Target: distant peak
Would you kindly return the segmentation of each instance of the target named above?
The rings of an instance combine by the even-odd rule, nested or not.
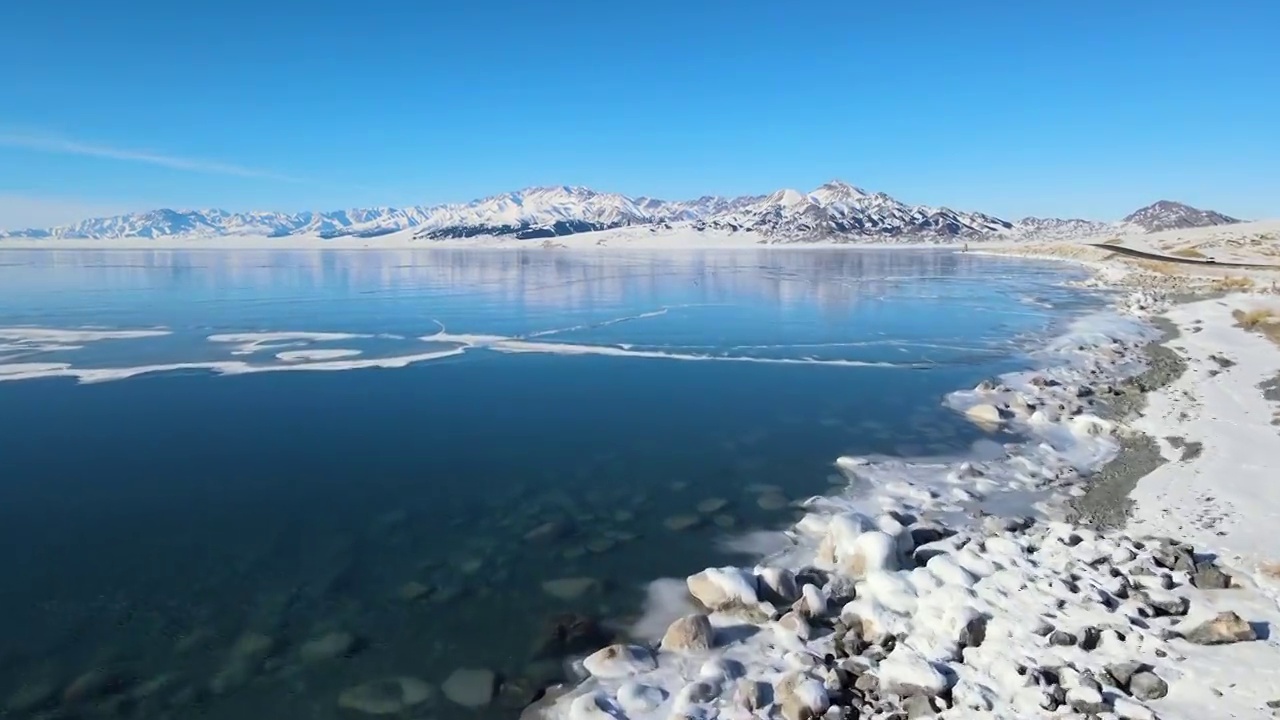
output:
[[[810,202],[808,196],[796,190],[787,188],[777,191],[767,198],[767,203],[791,207],[806,204]]]
[[[1155,232],[1233,224],[1243,221],[1214,211],[1199,209],[1180,202],[1161,199],[1132,213],[1123,219],[1124,223],[1139,227],[1149,232]]]
[[[815,192],[824,190],[830,192],[856,196],[857,197],[867,197],[871,195],[863,189],[838,179],[834,179],[818,187]]]

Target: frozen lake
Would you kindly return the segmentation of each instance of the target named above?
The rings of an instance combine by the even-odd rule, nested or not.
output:
[[[674,253],[487,251],[0,252],[0,557],[9,573],[0,602],[0,696],[29,700],[19,718],[57,705],[66,685],[94,670],[133,690],[91,700],[93,710],[146,718],[352,717],[336,703],[341,689],[384,676],[409,676],[437,686],[458,667],[491,668],[504,684],[487,716],[513,716],[538,685],[555,678],[567,648],[555,628],[623,627],[637,613],[647,581],[733,561],[721,541],[751,529],[782,527],[797,517],[792,502],[832,490],[838,455],[955,456],[992,437],[941,405],[943,394],[1028,365],[1027,352],[1103,299],[1061,284],[1078,275],[1059,266],[942,251],[762,250]],[[339,657],[316,657],[306,642],[350,636]],[[475,717],[440,700],[432,717]]]

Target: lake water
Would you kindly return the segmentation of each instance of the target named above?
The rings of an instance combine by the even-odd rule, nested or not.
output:
[[[762,250],[668,254],[487,251],[0,252],[0,560],[7,573],[0,596],[0,698],[18,718],[69,706],[88,716],[167,718],[352,718],[360,714],[337,706],[340,690],[378,678],[407,675],[438,686],[458,667],[491,669],[503,684],[485,710],[462,710],[439,698],[411,717],[512,717],[537,687],[559,673],[567,613],[590,636],[590,618],[619,629],[638,614],[646,582],[740,560],[718,541],[752,529],[782,527],[796,519],[795,500],[837,490],[832,463],[838,455],[956,455],[992,437],[940,405],[945,393],[1030,364],[1026,352],[1103,299],[1062,285],[1073,276],[1059,266],[942,251]],[[356,641],[332,659],[307,641],[346,632]]]

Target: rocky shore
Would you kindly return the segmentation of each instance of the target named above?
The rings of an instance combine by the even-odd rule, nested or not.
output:
[[[853,487],[848,498],[816,498],[788,537],[793,546],[753,567],[710,568],[685,580],[690,612],[673,620],[662,637],[610,645],[586,656],[578,665],[581,683],[554,687],[524,711],[524,719],[780,717],[786,720],[943,717],[972,718],[1080,717],[1131,720],[1179,717],[1168,698],[1222,698],[1225,688],[1203,687],[1183,664],[1194,648],[1263,643],[1269,635],[1268,624],[1246,613],[1255,606],[1244,587],[1251,583],[1215,562],[1215,554],[1176,538],[1143,536],[1125,531],[1130,492],[1141,478],[1166,461],[1156,441],[1126,425],[1144,407],[1146,394],[1170,384],[1186,372],[1186,361],[1169,346],[1177,330],[1156,316],[1169,305],[1164,295],[1138,291],[1123,303],[1125,315],[1149,321],[1147,334],[1076,333],[1057,367],[994,380],[953,398],[951,404],[976,423],[1014,426],[1032,439],[999,458],[909,475],[901,464],[843,458],[837,464]],[[1004,517],[979,510],[993,495],[1042,492],[1041,517]]]

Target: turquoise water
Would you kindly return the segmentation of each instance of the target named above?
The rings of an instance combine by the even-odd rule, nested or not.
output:
[[[568,613],[620,629],[638,611],[645,582],[736,560],[718,541],[755,528],[783,527],[797,516],[793,501],[833,490],[833,459],[848,454],[955,455],[990,437],[940,406],[944,393],[1029,364],[1023,353],[1102,299],[1061,285],[1072,276],[1056,266],[938,251],[808,250],[661,254],[476,251],[337,252],[0,252],[0,558],[9,573],[0,602],[0,701],[18,692],[21,718],[67,704],[65,687],[90,670],[118,679],[76,705],[80,711],[146,718],[359,717],[336,703],[341,689],[385,676],[411,676],[438,686],[457,667],[491,668],[503,684],[491,707],[473,712],[436,700],[431,717],[512,716],[537,686],[557,675],[563,648],[546,644],[558,616]],[[316,659],[301,650],[306,642],[336,631],[356,638],[342,657]],[[270,648],[244,656],[245,634],[270,638]],[[287,352],[346,351],[310,361]],[[576,579],[549,592],[546,580]]]

